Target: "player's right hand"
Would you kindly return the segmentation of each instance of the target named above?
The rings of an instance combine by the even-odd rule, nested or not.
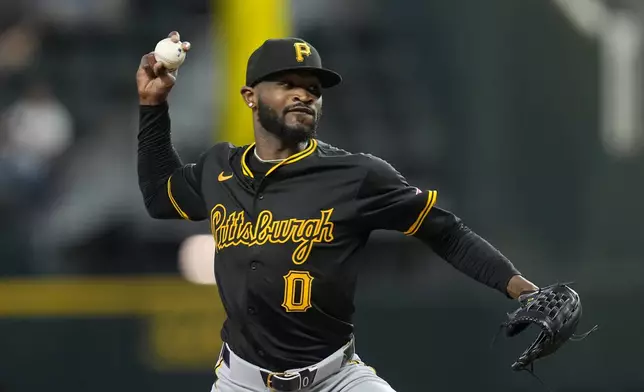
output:
[[[137,85],[140,105],[158,105],[166,101],[167,97],[176,81],[176,72],[170,73],[161,63],[156,61],[152,51],[142,57],[141,62],[136,75]],[[174,31],[167,35],[175,42],[180,42],[180,36],[178,32]],[[183,42],[182,45],[185,52],[189,51],[190,47],[190,42]]]

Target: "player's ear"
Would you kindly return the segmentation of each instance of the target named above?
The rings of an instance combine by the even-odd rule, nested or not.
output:
[[[257,105],[256,100],[255,92],[253,88],[246,86],[244,86],[241,90],[241,94],[243,99],[245,103],[248,107],[253,108]]]

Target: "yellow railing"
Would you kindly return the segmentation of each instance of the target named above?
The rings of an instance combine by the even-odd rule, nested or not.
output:
[[[225,316],[216,285],[196,285],[177,277],[93,278],[9,279],[0,280],[0,318],[96,318],[141,318],[145,329],[141,350],[142,358],[152,368],[159,370],[204,370],[213,365],[221,348],[220,331]]]

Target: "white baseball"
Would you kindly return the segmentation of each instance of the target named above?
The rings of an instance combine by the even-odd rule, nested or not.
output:
[[[155,59],[163,64],[164,67],[170,71],[177,70],[183,63],[187,53],[183,50],[181,42],[173,42],[169,37],[158,42],[155,48],[154,53]]]

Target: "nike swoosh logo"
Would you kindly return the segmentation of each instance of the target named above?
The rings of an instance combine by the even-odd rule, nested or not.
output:
[[[233,174],[227,175],[225,175],[223,171],[219,174],[218,179],[221,182],[231,179],[233,176]]]

